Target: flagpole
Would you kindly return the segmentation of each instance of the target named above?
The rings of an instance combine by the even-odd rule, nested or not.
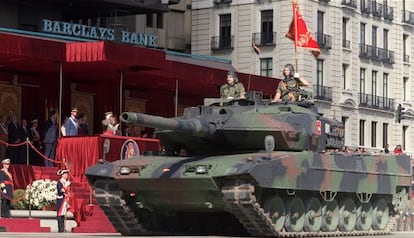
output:
[[[293,8],[294,18],[294,30],[295,34],[294,38],[295,54],[295,72],[298,72],[298,58],[297,45],[298,37],[298,33],[297,29],[298,29],[297,23],[298,25],[297,16],[297,4],[296,0],[292,0],[292,2],[295,4],[292,4]]]

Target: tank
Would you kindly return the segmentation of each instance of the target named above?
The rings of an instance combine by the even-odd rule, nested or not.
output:
[[[153,152],[131,159],[98,164],[87,168],[86,176],[95,193],[96,200],[116,229],[124,235],[214,235],[276,237],[379,235],[391,233],[397,217],[408,201],[408,195],[411,184],[411,163],[409,155],[402,155],[342,152],[344,144],[344,128],[341,122],[324,117],[309,99],[292,103],[276,103],[263,99],[261,92],[249,92],[247,99],[232,100],[206,99],[204,105],[186,108],[181,118],[166,118],[131,112],[121,114],[121,121],[142,126],[157,128],[156,133],[165,149],[160,152]]]

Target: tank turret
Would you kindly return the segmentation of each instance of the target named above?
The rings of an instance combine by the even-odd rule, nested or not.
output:
[[[121,115],[121,121],[141,126],[156,128],[156,135],[167,149],[176,151],[185,145],[189,150],[201,153],[211,152],[213,147],[216,153],[230,153],[244,151],[256,151],[265,149],[262,141],[268,134],[275,138],[276,150],[297,151],[309,150],[322,151],[328,148],[339,149],[343,146],[343,133],[338,133],[338,123],[321,116],[311,102],[283,103],[272,103],[263,99],[255,94],[250,94],[255,96],[252,101],[248,99],[230,100],[205,100],[205,104],[197,107],[190,107],[185,109],[182,117],[174,118],[167,118],[140,113],[126,112]]]

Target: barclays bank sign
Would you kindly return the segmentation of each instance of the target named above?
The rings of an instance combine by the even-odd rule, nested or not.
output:
[[[158,36],[141,33],[131,32],[120,30],[119,32],[114,29],[110,28],[99,27],[89,26],[80,24],[57,21],[53,21],[44,19],[42,21],[42,31],[45,32],[55,34],[92,39],[107,41],[113,41],[142,46],[149,47],[157,47],[157,40]]]

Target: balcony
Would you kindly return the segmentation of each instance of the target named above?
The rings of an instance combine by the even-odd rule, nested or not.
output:
[[[394,111],[394,99],[384,97],[380,96],[362,93],[359,93],[359,106],[369,108],[382,110],[387,111]]]
[[[406,63],[410,63],[410,59],[409,55],[404,54],[403,57],[403,62]]]
[[[395,8],[384,5],[384,19],[387,20],[392,21],[394,17],[394,9]]]
[[[276,46],[276,32],[260,32],[256,33],[253,33],[252,36],[252,43],[259,47],[260,46]]]
[[[372,55],[372,46],[371,46],[364,44],[360,44],[360,48],[359,57],[369,59],[371,59]]]
[[[406,24],[414,25],[414,12],[406,11],[402,12],[404,13],[403,16],[403,23],[408,23]]]
[[[324,34],[320,33],[315,33],[317,41],[321,49],[331,49],[332,47],[332,37],[329,35]]]
[[[384,5],[376,2],[377,1],[373,1],[372,4],[372,12],[373,16],[381,18],[383,15]]]
[[[357,0],[342,0],[341,4],[344,6],[349,7],[355,9],[357,8]]]
[[[360,5],[360,10],[362,14],[368,14],[372,13],[372,7],[371,0],[361,0]]]
[[[313,88],[314,93],[313,98],[316,99],[326,101],[332,101],[332,87],[328,87],[320,85],[314,85]]]
[[[342,47],[345,49],[351,49],[351,42],[349,40],[343,39],[342,42]]]
[[[234,47],[234,35],[223,35],[221,36],[213,36],[211,39],[211,48],[213,51],[224,50],[232,50]]]
[[[381,58],[382,63],[393,64],[395,63],[395,55],[394,51],[391,51],[387,49],[385,49],[377,48],[379,49],[379,53]]]

